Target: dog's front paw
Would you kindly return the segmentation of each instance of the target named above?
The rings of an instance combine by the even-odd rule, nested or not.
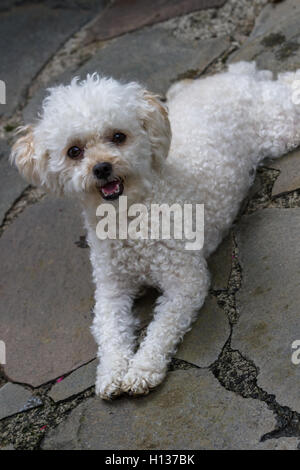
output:
[[[95,388],[95,393],[101,397],[102,399],[109,400],[113,399],[122,394],[122,381],[127,369],[126,367],[109,370],[103,368],[100,363],[98,367],[97,372]]]
[[[135,368],[130,368],[124,377],[121,388],[123,392],[125,392],[132,396],[147,395],[149,391],[157,386],[162,382],[164,378],[166,373],[165,371],[161,372],[156,370],[147,370]]]
[[[95,387],[95,393],[101,397],[101,398],[106,400],[110,400],[117,397],[118,396],[122,393],[121,387],[122,381],[120,380],[116,380],[113,378],[105,376],[105,377],[101,376],[97,376]]]

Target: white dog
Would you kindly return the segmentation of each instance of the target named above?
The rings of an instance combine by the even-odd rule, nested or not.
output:
[[[229,66],[228,72],[193,81],[183,81],[171,87],[168,94],[169,119],[165,108],[156,97],[135,83],[122,84],[112,79],[102,78],[95,74],[80,83],[75,78],[70,85],[53,88],[43,104],[43,113],[36,125],[24,127],[25,135],[19,139],[13,147],[12,158],[21,172],[29,181],[50,191],[77,195],[83,204],[85,224],[87,229],[96,291],[95,315],[92,330],[99,347],[99,363],[96,380],[96,392],[103,398],[108,399],[124,392],[135,395],[145,394],[163,380],[167,370],[167,365],[183,335],[187,332],[204,302],[210,282],[206,259],[216,248],[230,227],[253,180],[256,167],[264,157],[278,157],[300,144],[300,107],[293,103],[293,83],[300,78],[300,72],[282,74],[274,81],[270,71],[257,71],[254,63],[241,63]],[[96,234],[96,209],[103,201],[117,207],[120,194],[127,196],[129,204],[142,203],[149,207],[153,203],[205,204],[205,240],[203,250],[187,251],[182,240],[117,239],[100,241]],[[142,284],[156,286],[161,292],[154,313],[154,317],[137,352],[135,332],[136,321],[131,312],[132,304]]]

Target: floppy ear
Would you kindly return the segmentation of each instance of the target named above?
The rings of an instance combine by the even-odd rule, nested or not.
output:
[[[33,130],[31,125],[21,127],[17,130],[17,134],[25,134],[18,138],[18,139],[13,146],[10,157],[10,161],[16,165],[19,171],[24,177],[26,180],[35,185],[45,185],[45,178],[42,177],[46,174],[47,156],[46,152],[37,152],[36,146],[35,146]]]
[[[143,124],[148,133],[152,148],[154,168],[158,168],[167,156],[169,151],[171,139],[171,130],[166,107],[161,102],[158,96],[144,90],[143,95],[144,100],[143,113]]]

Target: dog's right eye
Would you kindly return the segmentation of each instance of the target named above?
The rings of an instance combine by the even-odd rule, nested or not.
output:
[[[77,159],[82,158],[83,154],[83,150],[76,146],[74,146],[68,149],[67,155],[72,159]]]

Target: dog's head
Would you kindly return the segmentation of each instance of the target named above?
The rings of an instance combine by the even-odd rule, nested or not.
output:
[[[99,200],[116,200],[123,193],[136,199],[143,195],[151,183],[151,179],[160,168],[168,153],[171,135],[169,122],[166,110],[156,96],[146,91],[136,83],[122,84],[112,79],[102,78],[95,74],[80,82],[74,78],[69,86],[59,86],[49,90],[49,95],[43,103],[43,113],[36,125],[20,128],[21,135],[13,147],[11,157],[27,180],[48,190],[59,193],[95,194]]]

